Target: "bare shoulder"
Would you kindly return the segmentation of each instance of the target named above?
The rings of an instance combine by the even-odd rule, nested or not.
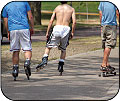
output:
[[[75,11],[75,9],[69,5],[67,5],[69,8],[70,9],[73,11]]]
[[[76,11],[75,10],[72,6],[72,11]]]
[[[54,9],[56,10],[61,8],[61,5],[59,5]]]

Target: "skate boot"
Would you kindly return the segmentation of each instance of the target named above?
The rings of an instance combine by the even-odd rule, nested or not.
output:
[[[42,60],[42,61],[36,68],[38,72],[40,70],[38,69],[43,69],[47,64],[48,59],[48,55],[47,57],[43,57]]]
[[[18,77],[19,70],[19,66],[17,65],[13,65],[13,70],[12,74],[14,78],[14,81],[16,81],[16,77]]]
[[[60,75],[61,77],[63,70],[64,72],[63,68],[64,62],[59,61],[58,65],[58,69],[60,73]]]
[[[30,60],[28,59],[26,59],[24,65],[25,72],[28,80],[30,79],[29,76],[31,76],[31,71],[30,64]]]

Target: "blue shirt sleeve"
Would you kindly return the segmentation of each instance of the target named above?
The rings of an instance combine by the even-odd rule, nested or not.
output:
[[[115,5],[115,10],[119,10],[118,9]]]
[[[30,11],[31,9],[28,2],[26,2],[26,7],[28,13],[29,9]]]
[[[100,2],[98,9],[100,11],[102,11],[102,2]]]
[[[4,7],[2,13],[3,18],[8,18],[8,13],[7,15],[6,7]]]

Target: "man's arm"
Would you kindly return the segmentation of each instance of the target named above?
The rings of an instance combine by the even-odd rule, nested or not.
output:
[[[74,8],[73,7],[72,19],[72,29],[71,38],[73,38],[75,29],[76,21],[76,17]]]
[[[34,34],[34,20],[32,15],[31,10],[27,12],[29,21],[30,21],[30,28],[31,26],[30,31],[31,35]]]
[[[54,11],[49,22],[46,34],[46,35],[47,40],[49,36],[49,32],[52,25],[55,17],[56,16],[55,9]]]
[[[119,12],[120,11],[116,10],[117,20],[118,18],[118,24],[119,22]]]
[[[4,18],[4,23],[8,36],[8,40],[10,40],[10,32],[8,30],[8,18]]]
[[[99,12],[100,24],[101,26],[102,16],[102,11],[99,11]],[[102,31],[102,26],[101,28],[101,33]]]
[[[102,17],[102,11],[99,11],[99,13],[100,23],[101,25]]]

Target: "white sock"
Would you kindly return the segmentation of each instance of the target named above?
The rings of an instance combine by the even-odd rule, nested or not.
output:
[[[48,54],[44,54],[43,57],[48,57]]]
[[[66,61],[63,59],[58,60],[61,62],[62,62]]]
[[[27,58],[26,58],[26,60],[31,60]]]

